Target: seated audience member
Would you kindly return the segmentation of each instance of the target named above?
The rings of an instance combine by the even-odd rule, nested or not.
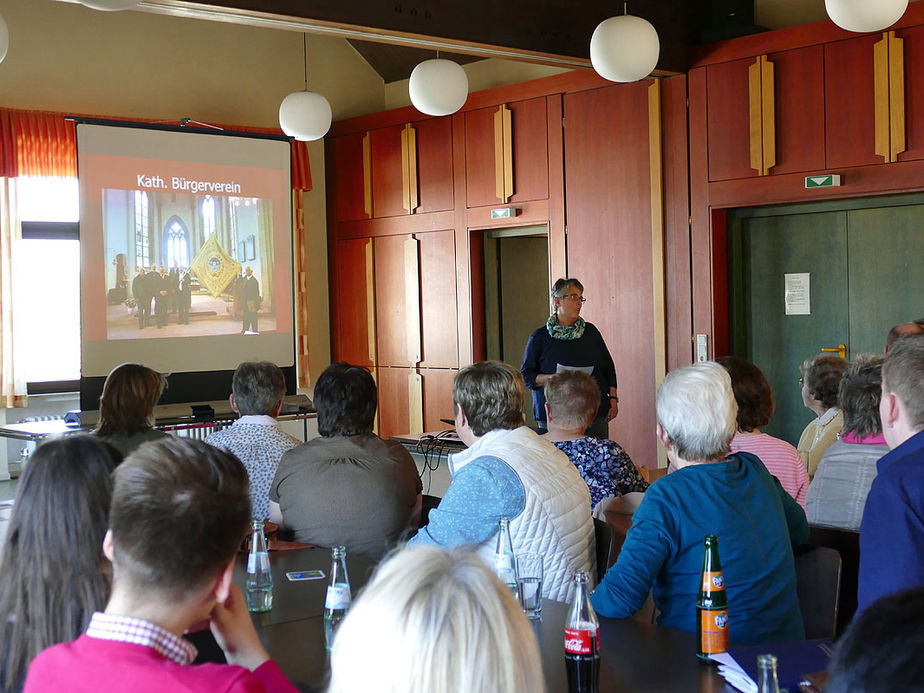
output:
[[[696,633],[696,601],[706,535],[716,535],[729,603],[729,634],[733,643],[750,644],[799,640],[805,637],[798,599],[792,547],[806,541],[809,529],[802,509],[752,453],[729,453],[729,445],[736,429],[736,405],[728,372],[713,361],[677,369],[666,376],[657,394],[657,435],[677,470],[654,483],[644,495],[617,561],[590,597],[599,616],[629,618],[643,605],[651,588],[661,625]]]
[[[729,372],[738,409],[736,434],[731,442],[731,452],[747,452],[757,456],[771,474],[779,480],[785,490],[804,508],[809,479],[805,466],[799,453],[790,443],[761,432],[759,428],[769,423],[775,406],[770,385],[759,368],[746,360],[731,356],[718,359],[719,363]]]
[[[89,435],[75,435],[47,441],[38,447],[27,464],[20,480],[0,563],[0,691],[21,691],[29,664],[40,651],[57,643],[73,640],[85,629],[93,612],[104,607],[109,595],[110,583],[109,565],[100,548],[107,527],[112,488],[111,473],[123,457],[109,445]]]
[[[809,523],[857,530],[860,526],[867,495],[876,475],[876,463],[888,450],[881,429],[879,410],[881,394],[881,372],[883,359],[879,357],[859,355],[848,369],[839,385],[839,402],[844,418],[843,432],[839,440],[831,444],[825,452],[806,496],[806,512]]]
[[[99,422],[94,434],[116,447],[125,457],[144,442],[166,438],[168,434],[154,428],[154,408],[166,386],[166,380],[160,373],[137,363],[124,363],[112,370],[105,380],[100,401]]]
[[[542,693],[545,689],[542,667],[534,633],[513,595],[480,559],[469,552],[447,552],[425,546],[396,553],[381,565],[344,620],[336,636],[331,655],[331,683],[327,693],[431,693],[467,693],[471,691],[491,691],[495,693]]]
[[[565,454],[524,425],[522,414],[525,386],[521,373],[498,361],[487,361],[468,366],[456,375],[453,384],[456,431],[468,449],[450,456],[449,465],[452,481],[438,508],[431,510],[428,523],[410,543],[435,545],[443,548],[472,547],[488,562],[493,562],[499,518],[508,517],[514,552],[542,552],[544,557],[543,597],[568,602],[573,594],[572,578],[575,571],[584,570],[589,576],[594,574],[594,533],[588,487]]]
[[[877,601],[872,607],[854,619],[836,647],[829,668],[825,693],[921,693],[924,689],[924,659],[920,656],[924,648],[924,588],[919,587],[894,594]]]
[[[888,333],[885,348],[885,354],[888,355],[893,344],[898,340],[905,337],[915,335],[924,332],[924,318],[922,318],[911,322],[901,323],[894,326]]]
[[[240,364],[234,373],[230,398],[231,408],[241,416],[232,426],[209,435],[205,442],[232,452],[242,461],[248,473],[254,518],[265,519],[269,517],[269,505],[268,494],[280,460],[283,454],[302,442],[279,429],[276,419],[282,407],[286,387],[283,373],[276,364],[266,361],[256,362],[252,361]]]
[[[371,374],[363,368],[344,363],[333,363],[319,376],[314,391],[314,403],[317,410],[320,436],[290,450],[282,457],[270,491],[270,520],[293,531],[296,541],[327,547],[345,545],[348,552],[379,558],[392,548],[406,527],[419,524],[422,485],[414,461],[400,443],[382,440],[372,432],[376,410],[377,390]]]
[[[836,440],[843,424],[843,416],[841,410],[837,405],[838,387],[849,362],[836,355],[824,353],[806,359],[801,366],[801,392],[804,405],[816,414],[817,418],[808,423],[799,440],[797,449],[806,467],[809,477],[813,477],[825,449]]]
[[[231,581],[236,552],[250,525],[251,512],[246,471],[234,456],[196,440],[171,438],[141,446],[115,472],[109,528],[103,541],[103,550],[113,565],[112,592],[105,611],[93,614],[86,632],[73,642],[56,645],[40,654],[29,668],[25,686],[26,693],[69,691],[88,692],[131,689],[132,693],[162,693],[168,690],[201,691],[295,691],[263,649],[247,611],[243,592]],[[184,631],[207,618],[229,664],[190,665],[196,655],[195,648],[182,638]]]
[[[860,556],[858,610],[862,611],[880,597],[908,588],[924,585],[924,333],[899,339],[891,348],[882,369],[882,397],[880,405],[880,416],[884,437],[891,450],[877,462],[877,475],[868,494],[860,531]]]
[[[643,492],[649,487],[622,446],[611,440],[585,436],[584,432],[596,416],[599,405],[599,387],[591,376],[581,371],[567,370],[551,376],[544,387],[547,427],[549,431],[542,436],[566,454],[576,467],[590,489],[592,508],[604,498],[635,492]]]

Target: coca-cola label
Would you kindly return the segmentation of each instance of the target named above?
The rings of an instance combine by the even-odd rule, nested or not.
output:
[[[325,609],[346,609],[350,607],[351,601],[351,591],[350,587],[347,583],[346,585],[334,585],[328,586],[325,604]]]
[[[596,651],[599,652],[599,627],[595,631],[580,629],[565,628],[564,648],[566,653],[575,654],[593,654],[592,646],[595,639],[596,642]]]

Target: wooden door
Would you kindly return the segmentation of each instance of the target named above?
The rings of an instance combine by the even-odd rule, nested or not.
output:
[[[419,273],[417,242],[408,235],[378,237],[374,239],[375,282],[378,364],[382,366],[416,366],[421,359],[420,326]]]
[[[404,215],[410,213],[404,206],[402,170],[402,140],[401,136],[404,126],[394,126],[370,131],[371,145],[372,205],[374,218]]]
[[[459,368],[459,351],[455,265],[455,240],[453,231],[445,230],[414,234],[419,243],[419,275],[421,334],[422,346],[420,366],[430,368]]]
[[[568,265],[568,274],[583,282],[587,301],[582,315],[599,328],[614,360],[619,384],[620,414],[610,425],[610,436],[621,443],[638,465],[657,466],[655,429],[654,312],[652,256],[648,89],[649,80],[565,95],[563,100],[565,123],[564,135]]]
[[[753,210],[748,214],[761,215],[741,220],[740,266],[744,273],[738,290],[744,305],[737,321],[733,351],[753,361],[763,370],[774,391],[776,411],[766,431],[796,444],[802,429],[815,416],[803,406],[798,381],[801,362],[824,349],[846,344],[848,359],[862,353],[882,354],[888,330],[895,324],[924,316],[924,278],[918,270],[919,259],[924,256],[924,206],[917,195],[914,204],[885,207],[875,200],[851,201],[852,209],[800,214],[784,209]],[[785,315],[783,294],[786,273],[810,273],[810,315]]]
[[[826,44],[824,48],[825,64],[825,130],[826,165],[828,169],[883,163],[883,158],[876,154],[874,98],[874,44],[881,39],[881,34],[874,34]]]
[[[336,294],[333,302],[332,327],[334,336],[334,359],[372,368],[376,360],[375,301],[373,246],[372,238],[336,241],[336,263],[334,268],[336,280],[331,290]]]
[[[365,178],[368,174],[364,166],[364,132],[335,138],[332,143],[333,155],[333,182],[334,216],[337,222],[365,219],[371,217],[371,209],[367,209],[366,186],[369,182]]]
[[[421,433],[450,429],[452,425],[444,423],[439,419],[453,419],[452,390],[453,378],[458,371],[446,369],[423,369],[380,367],[378,371],[377,383],[379,391],[378,409],[379,423],[379,435],[384,438],[409,433]]]
[[[419,192],[419,205],[413,213],[422,213],[449,210],[453,209],[453,171],[451,118],[443,117],[413,122],[412,126],[416,129],[417,159],[417,184]]]

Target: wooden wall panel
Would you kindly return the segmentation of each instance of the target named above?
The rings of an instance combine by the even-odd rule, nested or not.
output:
[[[688,170],[687,82],[686,75],[662,79],[663,194],[664,198],[665,256],[667,328],[667,371],[692,362],[692,310]]]
[[[401,126],[371,130],[372,186],[373,214],[375,218],[409,214],[402,204],[402,173]]]
[[[510,205],[530,200],[547,199],[549,194],[549,158],[547,136],[547,109],[545,96],[535,99],[507,104],[512,113],[513,147],[513,170],[514,192],[510,200]]]
[[[367,367],[374,365],[375,343],[374,315],[369,314],[369,293],[375,291],[371,283],[372,273],[368,263],[372,261],[371,239],[336,241],[336,286],[337,304],[341,308],[334,313],[332,325],[334,340],[333,359]]]
[[[565,187],[567,191],[568,247],[569,274],[583,281],[587,300],[583,315],[600,329],[615,361],[619,381],[620,415],[610,426],[611,435],[623,445],[636,463],[648,466],[657,465],[654,408],[653,315],[651,233],[651,207],[649,173],[648,92],[649,80],[599,89],[564,96]]]
[[[407,345],[405,269],[405,242],[409,236],[390,236],[374,238],[376,309],[377,339],[379,365],[390,366],[410,366]],[[343,310],[351,310],[350,304],[344,304]]]
[[[706,67],[709,181],[758,176],[758,172],[750,166],[749,98],[748,83],[748,67],[755,62],[752,58]]]
[[[453,176],[451,119],[447,117],[417,121],[412,124],[417,131],[417,161],[419,205],[414,214],[453,209]]]
[[[713,315],[711,285],[711,221],[709,209],[710,186],[709,181],[709,164],[707,130],[707,68],[698,68],[688,72],[689,116],[690,205],[691,229],[691,267],[693,310],[693,335],[701,333],[707,336],[711,353]],[[740,183],[744,182],[765,185],[768,177],[733,182]]]
[[[825,63],[825,123],[826,164],[828,169],[882,163],[884,158],[875,154],[874,80],[873,69],[873,44],[882,38],[880,33],[828,44],[824,47]]]
[[[420,256],[419,263],[421,295],[422,358],[421,367],[457,368],[459,364],[458,334],[456,320],[456,295],[454,233],[450,230],[417,234],[415,236],[420,242]]]
[[[822,45],[772,54],[768,58],[774,64],[775,80],[776,165],[770,171],[771,175],[788,173],[817,171],[825,169],[825,153],[824,72],[822,68],[824,57]]]
[[[337,221],[347,221],[367,218],[364,205],[363,148],[364,132],[333,139],[331,146],[333,150],[333,171],[338,184],[333,188],[334,203],[334,216]]]
[[[452,398],[452,389],[453,379],[459,370],[425,369],[418,369],[423,378],[423,404],[424,430],[428,432],[451,429],[454,425],[443,423],[440,419],[454,419],[454,414]]]
[[[378,435],[383,439],[410,432],[409,398],[408,375],[413,372],[411,368],[379,367],[377,371],[378,403]]]
[[[898,156],[899,161],[918,159],[924,159],[924,77],[924,25],[896,32],[897,37],[903,39],[905,84],[906,151]]]
[[[472,207],[502,204],[496,195],[495,162],[494,114],[498,108],[491,107],[468,112],[463,115],[465,126],[465,167],[466,207]]]

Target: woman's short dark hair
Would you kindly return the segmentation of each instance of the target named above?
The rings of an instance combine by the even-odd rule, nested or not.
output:
[[[751,432],[768,424],[775,407],[771,388],[765,376],[757,366],[747,360],[734,356],[726,356],[717,360],[729,373],[735,398],[738,406],[737,423],[740,431]]]
[[[90,435],[73,435],[47,441],[38,447],[26,465],[18,487],[0,564],[0,669],[3,673],[0,690],[17,690],[23,683],[28,665],[39,652],[52,645],[77,638],[85,629],[93,612],[104,608],[110,592],[110,573],[101,546],[107,528],[112,491],[112,472],[121,460],[120,452],[105,442]]]
[[[881,433],[882,428],[879,412],[879,406],[881,398],[882,370],[884,358],[872,355],[862,354],[857,355],[844,374],[839,386],[838,403],[843,412],[844,421],[843,428],[844,433],[853,431],[856,437],[863,438]]]
[[[234,556],[249,527],[252,515],[247,472],[240,460],[233,454],[195,439],[168,437],[140,445],[115,471],[110,523],[113,541],[115,576],[117,581],[125,577],[134,588],[150,590],[174,598],[182,597],[214,577]]]
[[[145,366],[135,363],[124,363],[112,370],[105,381],[100,399],[100,418],[96,433],[100,435],[110,435],[114,433],[132,434],[145,431],[153,427],[153,410],[165,388],[166,381],[163,375]]]
[[[600,388],[592,376],[582,371],[572,370],[565,370],[551,376],[543,389],[553,420],[568,425],[579,425],[585,428],[593,421],[600,407],[601,399]]]
[[[838,386],[848,365],[846,360],[834,354],[823,353],[806,359],[802,364],[801,370],[806,388],[810,394],[826,408],[837,406],[838,396]]]
[[[327,367],[319,377],[314,387],[314,402],[318,416],[318,429],[321,436],[350,436],[371,433],[373,429],[377,403],[377,390],[375,382],[367,369],[342,362],[336,362]]]

